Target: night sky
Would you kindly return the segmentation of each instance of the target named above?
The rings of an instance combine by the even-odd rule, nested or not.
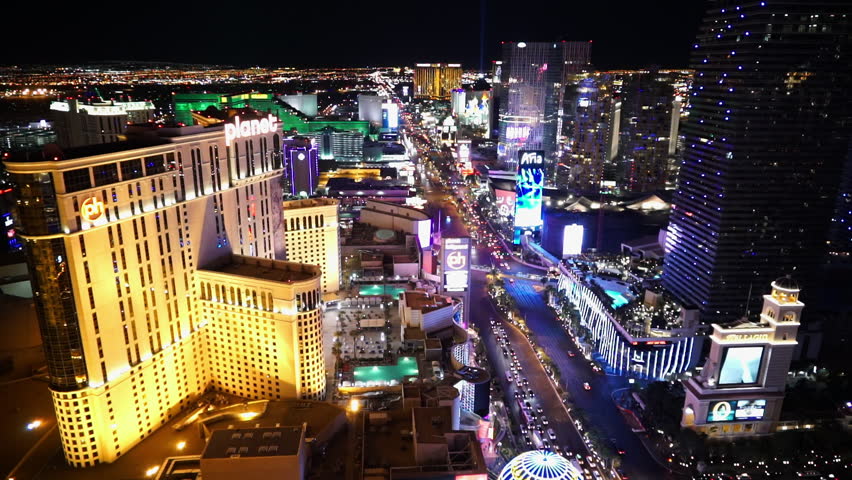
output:
[[[206,2],[125,0],[109,2],[63,2],[58,6],[28,2],[10,2],[3,14],[8,26],[24,27],[25,36],[6,30],[1,64],[68,63],[110,60],[131,60],[273,66],[354,66],[411,65],[417,62],[461,62],[465,68],[478,68],[480,57],[480,0],[338,2],[303,0],[299,1],[211,0]],[[688,65],[688,53],[705,7],[705,0],[515,0],[486,0],[485,29],[485,64],[499,57],[501,40],[549,41],[558,40],[593,40],[592,59],[596,68],[606,69],[650,66],[677,67]]]

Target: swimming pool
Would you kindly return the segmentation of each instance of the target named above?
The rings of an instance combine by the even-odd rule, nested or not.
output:
[[[612,306],[616,309],[629,303],[629,300],[621,293],[617,291],[611,290],[605,290],[608,296],[609,296],[613,299]]]
[[[379,284],[367,284],[360,286],[359,293],[360,296],[369,296],[388,295],[395,299],[399,299],[401,293],[407,290],[406,288],[387,285],[384,286]]]
[[[415,357],[399,357],[396,365],[372,366],[363,366],[354,368],[353,373],[355,382],[387,382],[393,380],[400,382],[405,376],[418,375],[419,371]]]

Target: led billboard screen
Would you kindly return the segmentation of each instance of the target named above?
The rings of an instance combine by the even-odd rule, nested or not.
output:
[[[544,151],[536,151],[518,150],[518,170],[516,180],[516,195],[514,233],[514,243],[519,245],[521,235],[523,231],[538,229],[542,224],[542,194],[544,174]]]
[[[464,292],[469,288],[470,278],[470,239],[467,237],[445,238],[442,239],[442,266],[444,289],[447,292]]]
[[[742,347],[728,347],[724,354],[718,382],[719,386],[754,384],[758,382],[764,347],[762,346],[744,346]]]
[[[580,254],[582,250],[583,242],[584,229],[583,225],[573,224],[571,225],[565,225],[563,232],[563,244],[562,253],[563,257]]]
[[[514,191],[504,190],[495,188],[495,193],[497,210],[501,217],[505,218],[513,216],[515,211],[515,206],[516,192]]]
[[[711,402],[708,409],[708,413],[707,422],[725,422],[736,421],[759,420],[763,419],[766,406],[766,400],[762,399],[746,400],[724,401]]]

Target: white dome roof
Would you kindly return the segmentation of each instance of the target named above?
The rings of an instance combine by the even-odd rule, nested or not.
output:
[[[546,450],[536,450],[523,453],[508,462],[499,475],[499,480],[583,480],[581,472],[562,456]]]

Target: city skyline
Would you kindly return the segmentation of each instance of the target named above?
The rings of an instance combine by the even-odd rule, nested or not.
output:
[[[223,2],[206,3],[203,9],[191,4],[160,3],[141,12],[132,8],[103,3],[88,4],[86,13],[69,4],[52,5],[50,18],[33,15],[26,4],[9,5],[8,18],[16,18],[22,29],[40,33],[4,52],[3,65],[132,60],[247,66],[352,66],[407,65],[417,62],[460,62],[465,69],[478,69],[482,59],[486,72],[491,61],[499,58],[502,41],[593,40],[592,63],[602,69],[654,66],[678,68],[687,66],[690,44],[704,8],[703,2],[662,1],[651,7],[638,2],[614,1],[556,4],[539,0],[519,6],[516,2],[486,0],[483,17],[481,2],[464,2],[446,10],[388,3],[369,9],[353,5],[336,5],[330,10],[326,5],[301,4],[297,11],[282,11],[286,21],[269,28],[249,21],[244,33],[227,29],[220,14],[230,8]],[[98,13],[117,12],[129,21],[96,20]],[[256,1],[240,7],[262,15],[266,6]],[[97,28],[83,27],[73,20],[98,22]],[[531,20],[518,21],[520,12],[527,12]],[[145,26],[156,20],[157,28],[151,32]],[[69,42],[54,42],[54,38],[69,38]],[[87,12],[96,12],[92,20],[87,20]],[[416,29],[410,29],[412,18],[416,18]]]
[[[852,470],[852,389],[848,352],[852,335],[852,94],[852,0],[700,0],[696,2],[506,2],[329,4],[177,3],[152,2],[5,9],[30,36],[10,32],[0,74],[0,377],[0,475],[7,480],[74,480],[78,478],[250,480],[681,480],[847,478]]]

